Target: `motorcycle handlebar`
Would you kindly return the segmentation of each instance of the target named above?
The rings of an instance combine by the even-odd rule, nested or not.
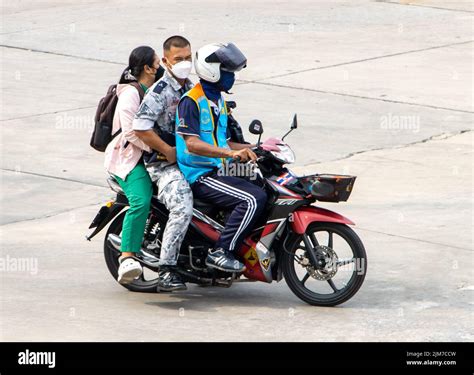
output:
[[[234,160],[239,163],[243,161],[242,160],[240,156],[237,156]],[[258,156],[255,162],[259,162],[263,160],[265,158],[262,156],[259,157]],[[254,161],[248,160],[247,163],[250,163]]]

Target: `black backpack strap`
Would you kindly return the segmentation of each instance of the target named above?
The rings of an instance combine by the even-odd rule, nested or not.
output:
[[[122,128],[119,128],[119,129],[116,133],[112,135],[111,140],[111,141],[122,132]]]
[[[142,87],[137,81],[134,81],[129,83],[130,85],[136,88],[139,94],[140,100],[140,104],[143,99],[145,94],[145,92]]]

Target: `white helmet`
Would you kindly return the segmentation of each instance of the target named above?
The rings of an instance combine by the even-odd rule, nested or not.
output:
[[[196,52],[196,56],[194,60],[195,68],[196,72],[200,78],[206,81],[214,83],[220,80],[220,69],[227,71],[234,72],[239,71],[246,66],[247,60],[241,51],[232,43],[223,44],[215,43],[203,46]]]

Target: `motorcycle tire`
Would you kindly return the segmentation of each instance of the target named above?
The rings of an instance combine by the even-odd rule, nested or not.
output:
[[[109,234],[121,235],[121,234],[124,217],[126,212],[123,212],[113,220],[108,229],[104,239],[104,256],[107,267],[109,271],[116,281],[118,277],[119,259],[120,253],[107,242]],[[141,277],[128,284],[119,284],[127,289],[134,292],[151,293],[157,293],[158,279],[150,280],[145,280]]]
[[[327,294],[316,293],[306,288],[296,274],[294,253],[296,252],[302,239],[302,235],[296,235],[289,243],[289,245],[282,255],[282,269],[284,277],[288,286],[297,297],[309,304],[315,306],[335,306],[344,303],[355,295],[362,285],[364,281],[367,269],[367,258],[364,246],[357,234],[349,227],[343,224],[331,223],[313,223],[308,226],[305,234],[309,235],[318,231],[330,231],[341,237],[347,242],[351,249],[355,258],[363,265],[363,271],[358,270],[354,272],[346,286],[336,292]]]

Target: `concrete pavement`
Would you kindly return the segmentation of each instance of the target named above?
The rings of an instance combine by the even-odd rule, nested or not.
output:
[[[0,257],[3,261],[29,259],[26,271],[0,270],[0,339],[18,341],[214,340],[365,341],[473,341],[472,317],[474,286],[472,248],[472,20],[474,9],[469,1],[423,1],[417,2],[359,1],[229,2],[142,1],[138,4],[130,2],[88,1],[26,1],[2,5],[1,52],[1,150]],[[130,294],[110,277],[102,257],[102,235],[88,243],[83,239],[89,223],[102,203],[112,196],[104,181],[103,156],[88,146],[94,108],[109,84],[118,78],[132,47],[150,43],[159,53],[162,40],[175,32],[189,37],[194,47],[216,40],[232,40],[245,51],[250,62],[233,90],[238,106],[235,114],[243,125],[255,118],[262,119],[266,136],[282,136],[294,112],[299,114],[299,128],[286,139],[297,154],[296,172],[350,173],[358,176],[353,194],[347,203],[322,205],[352,218],[368,252],[368,276],[358,295],[338,308],[309,307],[293,295],[283,281],[279,284],[241,283],[229,289],[190,287],[187,292],[168,294]],[[223,20],[220,35],[213,36],[211,13]]]

